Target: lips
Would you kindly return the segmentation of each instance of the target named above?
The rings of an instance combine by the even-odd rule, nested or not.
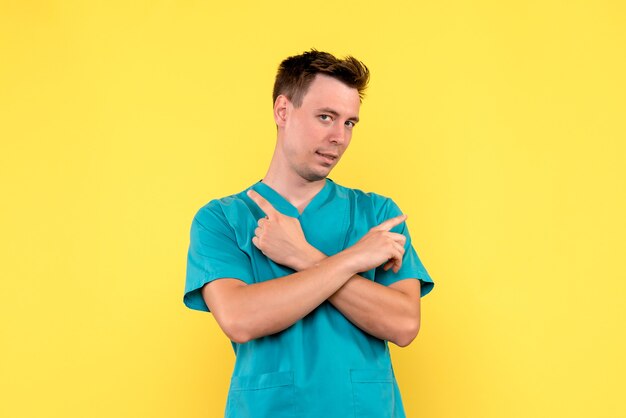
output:
[[[316,150],[316,155],[318,156],[322,163],[324,165],[329,167],[333,165],[336,160],[338,156],[337,154],[328,153],[324,153],[317,151]]]
[[[338,156],[338,154],[330,153],[325,153],[317,151],[316,152],[317,154],[323,157],[333,160],[337,158]]]

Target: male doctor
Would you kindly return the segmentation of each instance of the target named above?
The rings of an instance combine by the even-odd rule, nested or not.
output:
[[[288,417],[335,418],[356,417],[397,418],[406,417],[388,349],[388,341],[403,347],[413,342],[420,328],[420,299],[435,286],[412,245],[404,216],[391,198],[339,185],[328,177],[347,149],[358,121],[360,104],[369,79],[368,67],[351,56],[341,60],[326,52],[313,50],[285,59],[278,68],[273,94],[277,141],[271,162],[264,178],[239,193],[211,201],[198,210],[191,224],[184,302],[188,308],[212,312],[223,332],[231,341],[237,358],[230,383],[225,416],[231,418],[275,418]]]

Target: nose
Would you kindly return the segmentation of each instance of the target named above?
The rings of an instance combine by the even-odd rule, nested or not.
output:
[[[331,142],[341,145],[345,142],[346,138],[346,129],[344,124],[342,123],[336,123],[331,133]]]

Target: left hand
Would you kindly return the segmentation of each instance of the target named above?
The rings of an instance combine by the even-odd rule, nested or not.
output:
[[[276,263],[286,266],[295,270],[300,270],[305,267],[304,263],[309,259],[309,255],[313,252],[314,248],[307,242],[298,219],[293,217],[284,215],[274,208],[271,203],[254,190],[250,189],[247,194],[261,209],[268,216],[259,219],[258,226],[255,230],[255,235],[252,239],[252,243],[265,255]]]

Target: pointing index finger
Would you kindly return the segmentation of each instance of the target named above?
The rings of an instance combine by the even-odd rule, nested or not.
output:
[[[408,215],[404,214],[402,214],[395,217],[386,220],[377,226],[376,227],[377,229],[381,229],[387,231],[398,225],[407,219]]]
[[[247,194],[261,209],[270,219],[274,217],[277,212],[270,202],[253,189],[248,189]]]

